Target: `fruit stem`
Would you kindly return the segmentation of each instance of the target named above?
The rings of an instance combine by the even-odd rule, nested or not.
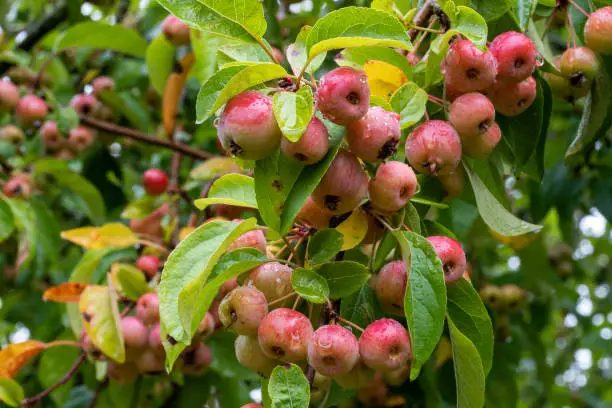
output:
[[[299,302],[302,298],[298,295],[293,305],[292,310],[296,310],[297,306],[298,306]]]
[[[300,263],[296,250],[298,246],[302,243],[303,239],[304,238],[300,238],[297,242],[295,246],[292,246],[287,238],[288,237],[283,237],[283,241],[284,240],[286,245],[290,248],[291,252],[291,254],[287,260],[289,263],[294,257],[296,262],[296,263]]]
[[[451,105],[451,103],[443,99],[437,97],[433,95],[428,94],[428,98],[430,101],[442,106],[447,107]]]
[[[374,215],[378,221],[382,223],[389,231],[395,230],[385,219],[379,216],[374,214]]]
[[[297,295],[297,293],[296,292],[292,292],[292,293],[285,295],[273,301],[268,303],[268,306],[272,306],[273,305],[281,302],[293,296]],[[298,297],[299,299],[299,296]]]
[[[576,47],[576,35],[573,22],[570,11],[569,7],[567,10],[567,14],[569,26],[569,30],[571,35],[572,43],[573,47]]]
[[[588,18],[590,17],[590,14],[587,12],[582,8],[573,0],[569,0],[569,3],[584,15]]]
[[[144,239],[138,239],[137,242],[138,243],[143,245],[152,247],[161,251],[165,253],[165,254],[169,254],[169,250],[167,249],[163,246],[155,242]]]
[[[30,407],[42,399],[54,390],[69,381],[71,377],[75,374],[86,359],[86,353],[81,353],[73,365],[65,375],[57,382],[49,387],[38,394],[34,396],[23,400],[20,405],[26,407]]]
[[[364,329],[356,324],[350,321],[339,316],[336,316],[336,317],[338,321],[348,325],[360,331],[360,332],[364,332]]]
[[[47,343],[46,348],[48,348],[60,346],[67,346],[80,348],[81,344],[80,343],[76,341],[66,340],[56,340],[51,342]]]

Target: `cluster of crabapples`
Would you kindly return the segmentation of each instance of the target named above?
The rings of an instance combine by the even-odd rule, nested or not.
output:
[[[69,129],[65,135],[60,129],[49,104],[41,97],[9,81],[0,80],[0,115],[10,115],[13,123],[6,124],[0,128],[0,141],[10,143],[19,153],[30,136],[39,137],[46,154],[65,160],[71,159],[90,148],[96,139],[96,131],[88,127],[79,125]],[[76,94],[71,101],[71,105],[77,113],[107,120],[112,118],[113,114],[109,107],[99,102],[95,95],[101,92],[114,88],[114,80],[106,76],[101,76],[94,79],[91,84],[92,94]],[[34,188],[31,176],[26,173],[15,173],[4,184],[2,190],[6,196],[27,198]]]

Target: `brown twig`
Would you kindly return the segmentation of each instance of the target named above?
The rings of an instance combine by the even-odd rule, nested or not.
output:
[[[91,400],[86,407],[87,408],[94,408],[96,404],[99,397],[100,392],[106,387],[108,386],[109,382],[109,381],[108,377],[106,377],[103,382],[100,383],[96,389]]]
[[[160,138],[153,137],[137,130],[120,126],[115,124],[99,120],[84,115],[80,115],[80,119],[81,123],[90,127],[107,132],[127,137],[131,139],[149,144],[171,149],[187,156],[202,160],[206,160],[215,156],[210,153],[196,149],[184,144]]]
[[[21,402],[21,406],[26,407],[30,407],[37,402],[62,385],[69,381],[72,376],[76,373],[81,365],[86,359],[86,354],[82,352],[73,365],[65,375],[56,383],[52,385],[40,393],[30,398],[25,399]]]
[[[434,12],[434,2],[431,0],[427,0],[421,9],[416,14],[412,21],[413,25],[417,27],[422,27],[426,26],[429,20]],[[408,32],[408,34],[412,42],[415,39],[419,32],[419,30],[415,28],[411,28]]]

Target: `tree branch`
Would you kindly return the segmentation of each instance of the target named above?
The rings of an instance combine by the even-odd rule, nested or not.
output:
[[[134,129],[124,127],[107,122],[98,120],[81,114],[80,119],[81,123],[92,128],[127,137],[134,140],[153,145],[164,147],[181,153],[187,156],[202,160],[206,160],[215,156],[210,153],[196,149],[184,144],[160,138],[153,137]]]
[[[80,355],[73,365],[65,375],[56,383],[51,386],[40,393],[30,398],[25,399],[21,402],[21,406],[26,407],[30,407],[37,402],[62,385],[69,381],[72,376],[76,373],[83,362],[85,361],[86,355],[85,353],[81,353]]]
[[[422,27],[426,27],[429,20],[434,12],[434,8],[435,2],[432,0],[427,0],[421,9],[416,14],[412,21],[415,26]],[[419,30],[413,28],[408,31],[408,34],[412,42],[415,39],[419,31]]]

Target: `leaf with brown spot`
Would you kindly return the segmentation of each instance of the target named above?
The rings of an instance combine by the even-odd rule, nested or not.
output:
[[[43,294],[42,299],[45,301],[50,301],[62,303],[78,303],[81,295],[83,291],[87,288],[88,284],[79,282],[71,282],[65,283],[52,287],[46,290]]]
[[[189,53],[183,57],[175,69],[169,76],[166,82],[164,90],[162,108],[162,115],[164,127],[167,137],[171,138],[174,132],[180,97],[186,81],[189,72],[195,61],[194,53]]]
[[[14,378],[17,373],[27,364],[29,360],[37,355],[46,348],[46,344],[35,340],[29,340],[25,342],[9,345],[0,351],[0,378],[6,377],[10,378]]]

